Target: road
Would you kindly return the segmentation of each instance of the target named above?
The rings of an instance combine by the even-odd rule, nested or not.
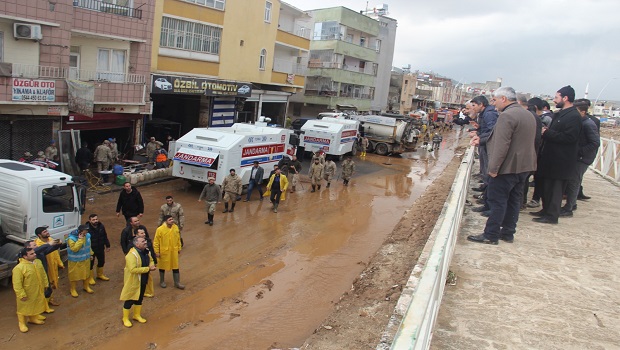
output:
[[[176,180],[139,188],[147,205],[142,222],[153,236],[156,229],[159,209],[166,195],[172,195],[185,209],[186,227],[183,233],[185,245],[180,258],[181,280],[187,286],[184,291],[172,288],[171,272],[167,274],[168,289],[160,289],[155,272],[155,298],[145,300],[142,315],[149,321],[145,324],[134,323],[132,330],[123,327],[120,319],[122,303],[118,300],[122,286],[124,261],[118,240],[125,221],[113,215],[118,193],[93,196],[85,215],[96,212],[107,228],[112,247],[106,258],[106,273],[111,282],[98,281],[91,296],[81,291],[78,299],[70,298],[66,271],[61,271],[60,289],[55,292],[55,297],[61,304],[43,326],[32,326],[27,334],[19,334],[15,312],[15,296],[11,288],[0,289],[0,302],[3,306],[0,316],[0,344],[14,348],[33,348],[116,349],[120,348],[145,349],[259,349],[299,346],[332,310],[333,304],[345,292],[405,212],[453,157],[457,141],[454,132],[445,136],[442,148],[429,158],[426,150],[391,158],[369,155],[365,159],[355,158],[358,170],[349,187],[344,187],[340,181],[316,193],[310,193],[306,177],[302,190],[290,195],[281,205],[278,214],[271,212],[269,200],[258,201],[256,191],[251,202],[239,202],[234,213],[222,214],[222,204],[218,205],[214,226],[205,225],[204,203],[197,202],[201,189]]]

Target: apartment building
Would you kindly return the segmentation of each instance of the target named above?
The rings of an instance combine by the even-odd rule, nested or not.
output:
[[[310,43],[310,16],[302,11],[279,0],[232,1],[218,0],[156,0],[154,39],[152,58],[152,88],[153,114],[146,126],[146,133],[160,138],[170,132],[174,138],[196,127],[228,126],[235,122],[254,122],[261,116],[271,117],[273,122],[283,126],[289,97],[303,88]]]
[[[391,64],[393,56],[396,21],[379,16],[379,20],[344,7],[308,10],[314,20],[313,35],[310,47],[310,56],[304,93],[293,97],[289,113],[296,117],[309,117],[328,110],[354,110],[367,113],[373,110],[386,110],[387,104]],[[377,95],[378,90],[382,91]]]
[[[154,5],[150,2],[137,3],[133,0],[3,0],[0,4],[0,134],[0,158],[19,159],[26,150],[32,153],[46,149],[51,139],[58,140],[63,169],[68,172],[73,171],[72,159],[81,142],[88,142],[91,149],[108,137],[116,138],[121,152],[129,151],[137,138],[144,115],[150,113],[147,79],[149,74]]]

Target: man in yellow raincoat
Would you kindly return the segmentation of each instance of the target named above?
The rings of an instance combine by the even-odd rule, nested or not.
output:
[[[271,201],[273,205],[273,212],[276,213],[279,205],[280,200],[285,200],[287,187],[288,187],[288,181],[287,177],[283,174],[281,174],[280,168],[276,169],[274,174],[270,177],[265,196],[269,195]]]
[[[44,324],[45,316],[41,315],[46,310],[46,305],[44,291],[49,285],[46,273],[40,260],[37,259],[34,249],[30,248],[23,248],[19,254],[19,262],[12,271],[12,278],[13,288],[16,294],[17,310],[17,314],[20,332],[28,332],[28,328],[26,322],[40,325]]]
[[[65,268],[64,264],[61,259],[58,250],[54,250],[47,254],[46,253],[47,270],[47,274],[49,281],[50,286],[54,289],[58,289],[58,283],[59,277],[58,270],[59,268],[63,269]],[[50,234],[46,227],[38,227],[35,229],[35,233],[38,238],[34,241],[37,247],[44,246],[42,245],[56,243],[50,236]],[[60,304],[56,303],[51,297],[48,300],[49,305],[57,306]]]
[[[90,261],[92,258],[93,253],[91,249],[91,239],[86,225],[80,225],[77,230],[71,232],[67,240],[68,250],[68,267],[69,279],[71,287],[70,291],[72,297],[78,297],[78,294],[76,290],[76,284],[81,280],[83,284],[83,290],[90,294],[95,292],[90,287],[89,283],[90,273]]]
[[[179,255],[181,251],[180,232],[178,226],[174,223],[174,219],[169,214],[163,217],[164,222],[161,226],[157,228],[153,241],[153,245],[156,256],[158,259],[158,265],[160,277],[160,285],[162,288],[166,288],[165,278],[165,271],[173,270],[174,286],[179,289],[185,289],[185,286],[180,283],[179,260]]]
[[[151,278],[149,272],[157,269],[152,258],[151,258],[147,249],[147,242],[144,237],[136,236],[133,240],[133,246],[129,251],[125,257],[124,279],[124,283],[120,298],[124,303],[122,320],[125,327],[132,327],[132,323],[129,319],[129,314],[133,306],[133,319],[141,323],[146,323],[146,319],[141,316],[142,305],[143,299],[148,283]]]

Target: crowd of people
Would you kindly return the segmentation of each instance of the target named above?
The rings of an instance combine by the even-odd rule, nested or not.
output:
[[[575,99],[575,90],[570,86],[565,86],[557,91],[553,100],[558,111],[552,112],[549,103],[537,97],[528,100],[524,95],[518,95],[510,86],[496,89],[490,102],[483,96],[475,97],[466,104],[463,117],[454,122],[460,125],[471,124],[474,128],[470,130],[471,144],[477,146],[481,173],[474,175],[479,182],[474,199],[481,205],[471,209],[488,218],[483,233],[468,236],[469,241],[496,245],[501,240],[509,243],[513,242],[520,213],[528,208],[542,208],[529,214],[534,216],[533,221],[542,224],[557,224],[560,218],[572,217],[577,207],[576,201],[591,198],[583,194],[581,183],[585,172],[595,159],[600,143],[600,121],[587,113],[591,102],[586,99]],[[528,189],[534,185],[532,199],[528,201]]]
[[[19,162],[30,163],[39,166],[47,168],[56,169],[59,165],[59,154],[57,146],[55,140],[51,140],[48,147],[43,151],[38,151],[36,157],[32,153],[28,151],[24,152],[21,158],[18,159]]]
[[[28,332],[28,324],[45,324],[46,315],[56,311],[49,306],[60,306],[53,298],[53,291],[59,288],[59,269],[68,269],[69,294],[75,298],[79,297],[78,288],[89,294],[95,293],[92,286],[96,285],[96,280],[110,281],[104,272],[106,254],[111,246],[105,226],[99,221],[98,214],[89,214],[88,221],[69,234],[65,242],[51,238],[46,226],[35,228],[36,239],[25,243],[24,247],[18,254],[18,263],[12,271],[13,286],[16,296],[18,325],[21,332]],[[159,270],[161,288],[166,288],[165,271],[172,271],[174,286],[182,291],[186,287],[180,282],[179,257],[182,247],[181,232],[184,226],[185,220],[183,209],[179,203],[175,203],[172,196],[166,196],[166,202],[160,207],[159,225],[152,240],[147,229],[140,222],[144,209],[142,197],[138,191],[127,182],[119,195],[117,215],[123,214],[127,219],[127,225],[121,233],[120,245],[125,255],[124,282],[120,297],[123,302],[122,313],[122,322],[127,327],[132,327],[132,320],[142,323],[147,322],[141,315],[143,297],[154,296],[153,284],[149,272]],[[60,257],[58,250],[67,248],[68,260],[66,268]]]

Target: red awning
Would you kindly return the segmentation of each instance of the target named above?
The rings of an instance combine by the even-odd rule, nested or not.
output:
[[[78,130],[101,130],[105,129],[128,128],[133,127],[134,121],[143,118],[142,114],[105,113],[94,113],[93,118],[77,113],[70,113],[67,117],[62,117],[62,129],[67,130],[71,129]]]

